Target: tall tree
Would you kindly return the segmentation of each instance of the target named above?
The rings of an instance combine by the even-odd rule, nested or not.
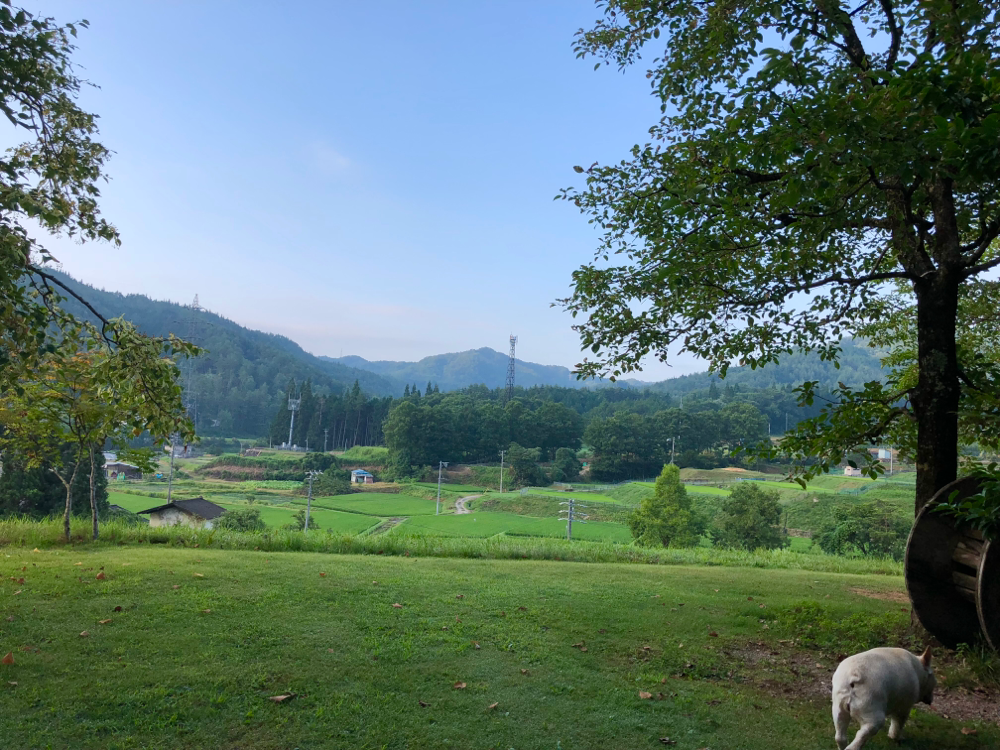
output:
[[[839,339],[876,319],[887,283],[902,281],[913,291],[916,322],[916,381],[903,387],[872,387],[863,398],[885,405],[882,412],[832,409],[829,425],[840,447],[827,445],[828,457],[858,442],[872,440],[910,412],[916,421],[917,509],[957,475],[958,418],[963,372],[955,340],[961,289],[1000,263],[994,242],[1000,233],[1000,40],[996,23],[998,3],[944,0],[863,2],[705,3],[695,1],[599,0],[605,17],[577,36],[578,53],[624,67],[636,62],[647,46],[656,47],[648,76],[665,112],[645,145],[635,147],[628,162],[586,169],[587,187],[563,193],[605,231],[598,260],[575,271],[573,295],[564,304],[584,320],[579,326],[583,342],[597,357],[580,365],[584,374],[617,376],[635,369],[649,352],[664,358],[675,348],[705,357],[722,375],[733,360],[759,367],[799,349],[819,351],[827,360],[837,357]],[[904,397],[912,410],[893,408]]]
[[[681,481],[678,467],[672,464],[664,466],[655,483],[654,493],[644,498],[638,507],[629,515],[628,524],[637,544],[649,547],[690,547],[698,544],[699,539],[696,529],[696,522],[691,510],[691,502]]]

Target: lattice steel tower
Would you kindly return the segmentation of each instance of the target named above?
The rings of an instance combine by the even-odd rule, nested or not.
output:
[[[513,395],[515,380],[515,348],[517,341],[517,336],[510,335],[510,345],[509,360],[506,379],[505,394],[505,402],[511,401]]]

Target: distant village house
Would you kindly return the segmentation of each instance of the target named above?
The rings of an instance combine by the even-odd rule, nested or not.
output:
[[[195,528],[212,528],[214,520],[224,514],[226,509],[201,497],[192,499],[174,501],[168,504],[140,511],[139,514],[148,514],[150,527],[157,527],[183,525]]]
[[[368,471],[361,469],[356,469],[351,471],[351,479],[352,483],[358,483],[371,484],[375,482],[375,477]]]
[[[143,474],[139,468],[131,464],[124,462],[118,460],[116,454],[104,452],[105,464],[105,471],[106,477],[110,480],[141,479]]]
[[[844,470],[844,475],[852,477],[859,477],[863,476],[862,472],[860,468],[855,468],[850,466],[846,466]]]

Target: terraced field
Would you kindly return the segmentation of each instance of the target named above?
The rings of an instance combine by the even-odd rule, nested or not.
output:
[[[397,533],[418,533],[449,536],[476,537],[488,537],[503,533],[515,535],[562,538],[566,536],[566,523],[556,518],[538,518],[498,512],[485,512],[463,515],[448,515],[412,517],[398,528]],[[631,542],[631,534],[625,526],[612,523],[589,523],[573,525],[573,538],[594,541],[625,543]]]

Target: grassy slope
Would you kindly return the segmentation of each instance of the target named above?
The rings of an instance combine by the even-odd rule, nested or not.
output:
[[[436,501],[399,494],[373,493],[366,492],[354,494],[314,498],[313,502],[315,507],[339,510],[355,513],[386,517],[391,516],[406,516],[435,514]],[[298,498],[295,503],[305,503],[304,498]],[[443,496],[441,504],[446,505],[446,500]]]
[[[702,748],[810,750],[833,745],[828,700],[809,700],[798,692],[776,697],[740,682],[751,670],[738,655],[748,642],[774,644],[793,636],[782,616],[803,599],[818,601],[822,623],[855,623],[835,631],[831,648],[855,647],[906,627],[909,617],[897,604],[854,595],[851,587],[901,592],[901,580],[792,571],[338,556],[109,546],[33,553],[27,548],[4,548],[0,573],[25,575],[25,584],[0,583],[0,651],[14,650],[16,664],[0,666],[5,710],[0,713],[0,738],[11,748],[359,748],[655,748],[664,735],[676,739],[678,750]],[[921,713],[908,727],[906,746],[911,749],[997,747],[1000,732],[982,725],[976,738],[962,736],[958,724]],[[768,675],[780,683],[792,677],[774,663]],[[641,700],[640,690],[665,693],[666,701]],[[827,653],[815,653],[828,675],[834,663]],[[276,705],[267,696],[297,693],[298,697]],[[890,745],[882,734],[870,745],[875,750]],[[102,565],[108,580],[93,580]]]

